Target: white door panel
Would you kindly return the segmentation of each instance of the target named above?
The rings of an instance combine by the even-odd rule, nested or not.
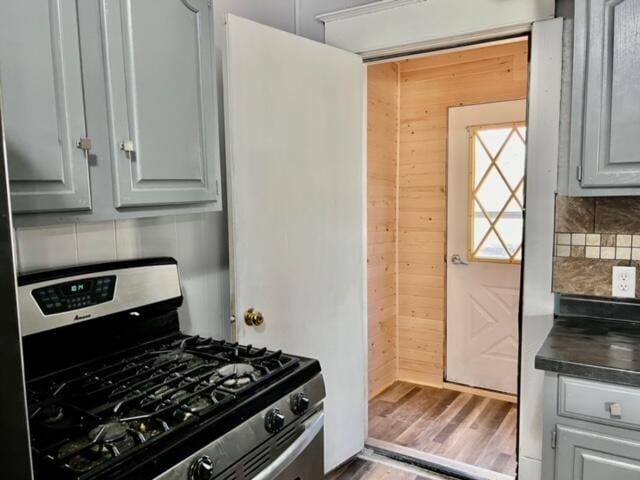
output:
[[[463,262],[467,260],[470,206],[469,194],[470,152],[469,128],[481,125],[510,123],[524,121],[526,116],[526,101],[522,100],[451,108],[449,114],[448,198],[447,269],[447,356],[446,375],[447,381],[514,394],[517,390],[518,320],[520,285],[520,264],[514,264],[479,261],[455,264],[450,260],[454,254],[459,254]]]
[[[365,439],[366,402],[365,326],[366,312],[366,252],[364,132],[364,69],[358,56],[234,16],[227,16],[227,39],[226,104],[233,310],[237,320],[238,341],[317,358],[321,362],[327,389],[325,443],[325,468],[331,469],[361,450]],[[266,321],[261,327],[248,327],[243,320],[243,312],[252,307],[262,312]]]

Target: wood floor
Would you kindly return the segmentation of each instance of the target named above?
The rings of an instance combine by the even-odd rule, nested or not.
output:
[[[516,464],[517,406],[513,403],[450,390],[419,386],[401,382],[397,382],[372,400],[369,405],[369,437],[497,472],[515,476]]]

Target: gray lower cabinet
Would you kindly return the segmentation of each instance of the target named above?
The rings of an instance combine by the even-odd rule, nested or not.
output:
[[[584,431],[559,425],[556,430],[556,480],[638,480],[640,476],[640,442],[608,436],[596,432]]]
[[[91,209],[87,153],[76,146],[77,142],[86,135],[77,9],[76,2],[64,0],[35,1],[3,0],[0,9],[0,76],[13,213],[77,210]]]
[[[0,79],[3,95],[13,211],[18,224],[25,225],[220,210],[220,162],[212,5],[208,0],[3,0],[0,4]],[[91,139],[79,145],[80,139]]]
[[[102,40],[108,65],[107,74],[111,143],[113,157],[116,207],[206,202],[217,200],[217,162],[213,163],[208,159],[217,158],[218,150],[214,81],[213,24],[208,0],[102,0],[103,14]]]
[[[627,195],[640,193],[640,107],[640,42],[637,33],[640,29],[640,0],[575,0],[570,114],[571,119],[568,146],[569,191],[564,193],[586,196],[595,195]]]
[[[544,415],[542,480],[640,480],[640,388],[613,384],[546,372],[545,376],[544,393]]]

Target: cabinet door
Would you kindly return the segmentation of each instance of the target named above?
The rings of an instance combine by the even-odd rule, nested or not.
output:
[[[571,150],[572,164],[578,166],[582,158],[582,170],[578,172],[582,188],[631,187],[640,186],[640,107],[640,44],[637,33],[640,28],[640,0],[577,0],[575,6],[575,20]]]
[[[103,45],[105,50],[110,130],[113,160],[116,207],[183,204],[218,201],[219,153],[213,49],[213,17],[208,0],[101,0]]]
[[[75,146],[79,139],[85,136],[85,125],[76,5],[75,0],[1,0],[0,5],[0,80],[2,84],[6,135],[13,213],[73,210],[85,210],[91,208],[87,154]]]
[[[555,479],[560,480],[637,480],[640,476],[640,442],[610,436],[594,432],[583,431],[576,429],[559,425],[557,429],[556,468]]]

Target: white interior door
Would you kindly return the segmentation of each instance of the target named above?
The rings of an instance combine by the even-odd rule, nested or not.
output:
[[[229,184],[233,312],[237,320],[238,341],[320,359],[326,384],[325,467],[331,469],[360,451],[364,446],[366,411],[365,321],[366,317],[366,254],[364,120],[364,70],[361,57],[231,15],[227,19],[227,47],[226,93],[228,169]],[[265,321],[261,327],[248,327],[243,320],[243,312],[252,307],[263,313]]]
[[[451,108],[449,112],[447,270],[447,332],[446,381],[513,394],[517,393],[518,319],[520,288],[520,265],[522,236],[526,126],[526,100]]]

